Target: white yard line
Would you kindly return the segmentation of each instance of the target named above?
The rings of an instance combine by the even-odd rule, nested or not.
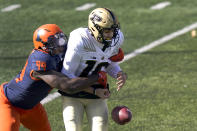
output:
[[[45,104],[51,101],[60,96],[61,96],[58,92],[54,92],[56,93],[49,94],[46,98],[41,101],[41,104]]]
[[[127,54],[122,62],[119,63],[121,63],[130,59],[136,56],[149,50],[168,41],[173,39],[190,31],[196,28],[197,28],[197,22],[195,23],[194,23],[191,25],[187,26],[182,29],[172,33],[161,38],[155,41],[154,41],[147,45],[135,50],[131,53]]]
[[[151,10],[160,10],[172,4],[170,3],[172,2],[166,1],[164,2],[162,2],[157,4],[150,7]]]
[[[147,45],[142,47],[142,48],[137,49],[130,53],[126,55],[125,56],[124,60],[121,62],[119,63],[122,63],[134,57],[151,49],[162,44],[164,44],[164,43],[173,39],[190,31],[196,28],[197,28],[197,22],[195,23],[194,23],[191,25],[187,26],[182,29],[172,33],[161,38],[155,41],[154,41]],[[60,96],[61,95],[57,92],[56,92],[52,94],[49,94],[46,98],[41,101],[42,104],[45,104]]]
[[[11,5],[5,8],[1,9],[1,12],[7,12],[12,11],[16,9],[21,7],[21,5],[19,4],[13,4],[15,5]]]
[[[87,10],[95,6],[97,4],[95,3],[87,3],[83,5],[76,8],[77,11],[82,11]]]

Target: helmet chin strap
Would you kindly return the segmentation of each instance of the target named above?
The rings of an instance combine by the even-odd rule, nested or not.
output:
[[[103,36],[103,30],[100,30],[99,32],[101,36],[100,37],[102,40],[102,44],[104,44],[103,49],[102,47],[102,51],[105,51],[106,48],[110,47],[112,40],[105,40]]]
[[[98,40],[96,41],[100,41],[101,38],[101,40],[104,45],[102,49],[102,51],[105,51],[105,49],[111,46],[112,40],[105,40],[103,36],[103,32],[102,28],[101,28],[96,24],[95,23],[93,20],[92,22],[94,26],[97,30],[99,33],[100,35],[97,39],[93,34],[93,32],[90,33]],[[116,37],[115,32],[114,33],[113,37]],[[90,28],[89,30],[91,31]],[[112,37],[112,39],[113,39],[113,38]]]
[[[107,41],[103,39],[104,47],[103,45],[102,51],[105,51],[106,48],[110,47],[111,41],[110,43]]]

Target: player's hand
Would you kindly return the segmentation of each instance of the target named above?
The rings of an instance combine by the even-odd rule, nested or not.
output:
[[[107,86],[107,76],[106,72],[102,71],[99,71],[98,74],[99,74],[98,83],[104,86],[105,89]]]
[[[119,91],[124,85],[127,79],[127,77],[126,73],[122,72],[124,71],[119,71],[121,72],[118,72],[117,77],[117,81],[119,81],[115,84],[117,84],[117,91]]]
[[[96,88],[95,91],[95,95],[96,95],[102,99],[105,99],[110,97],[110,93],[108,89],[107,88],[101,89],[103,88]]]

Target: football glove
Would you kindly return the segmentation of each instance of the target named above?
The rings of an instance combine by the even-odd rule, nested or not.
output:
[[[99,74],[98,83],[102,85],[102,87],[103,85],[105,89],[107,86],[107,76],[106,72],[102,71],[99,71],[98,74]]]

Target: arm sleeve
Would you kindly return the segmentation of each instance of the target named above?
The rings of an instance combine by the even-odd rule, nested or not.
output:
[[[116,78],[117,78],[117,76],[118,72],[122,71],[119,65],[118,66],[118,62],[112,62],[112,60],[110,64],[105,70],[111,77]],[[120,46],[122,45],[124,41],[124,37],[123,33],[119,30],[118,32],[119,36],[118,43],[116,46],[116,47],[113,52],[112,55],[112,56],[118,54]]]
[[[73,34],[71,34],[68,42],[68,47],[64,58],[62,71],[61,72],[70,78],[76,78],[76,74],[75,76],[77,70],[80,63],[81,57],[79,53],[79,52],[82,47],[80,47],[81,43],[81,41],[78,37],[77,39]]]
[[[112,62],[106,69],[106,71],[111,77],[116,78],[117,78],[117,76],[118,72],[122,71],[120,67],[117,62]]]

